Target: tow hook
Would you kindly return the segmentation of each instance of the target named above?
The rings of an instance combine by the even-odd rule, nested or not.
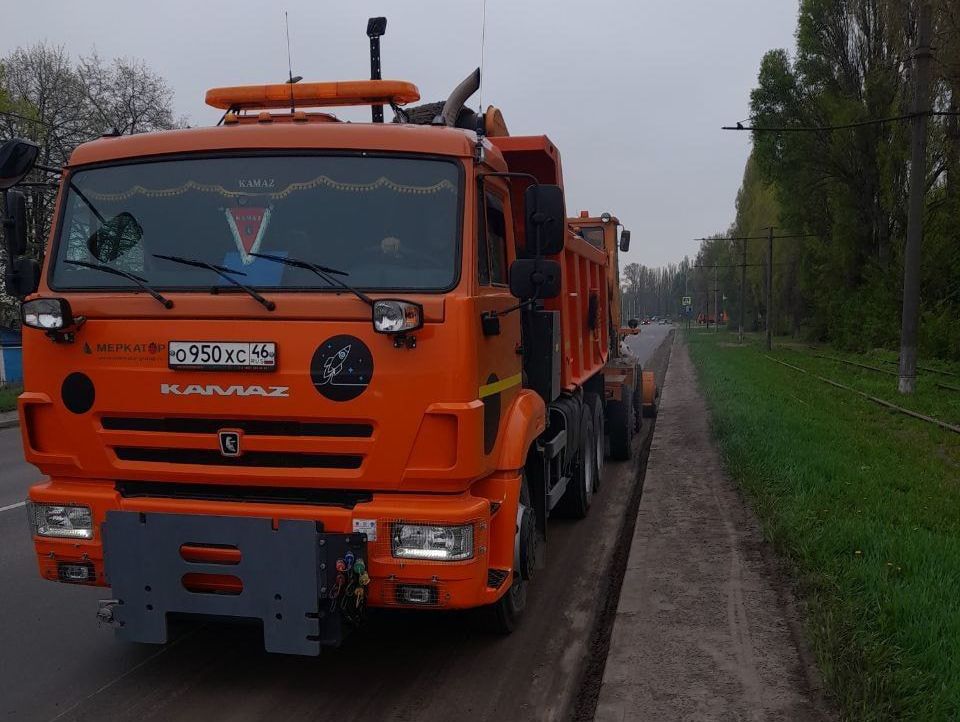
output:
[[[114,599],[105,599],[103,600],[98,600],[98,607],[96,615],[100,625],[105,624],[112,625],[117,624],[114,615],[114,607],[120,604],[120,600]]]

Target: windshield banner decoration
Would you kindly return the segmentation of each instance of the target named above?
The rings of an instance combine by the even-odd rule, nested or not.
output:
[[[258,252],[265,232],[269,222],[272,207],[261,208],[246,206],[242,206],[234,208],[228,208],[224,211],[243,264],[248,265],[254,262],[255,258],[249,254]]]

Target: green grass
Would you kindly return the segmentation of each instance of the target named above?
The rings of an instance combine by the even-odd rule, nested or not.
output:
[[[766,535],[793,571],[804,609],[808,632],[825,684],[845,718],[879,720],[933,720],[960,719],[960,436],[892,411],[768,360],[758,343],[737,347],[735,335],[691,332],[687,339],[713,414],[714,428],[729,472],[740,483],[757,512]],[[930,375],[921,376],[918,396],[905,398],[896,394],[896,377],[865,371],[804,354],[832,352],[780,349],[773,356],[947,422],[960,423],[959,393],[934,388]]]
[[[6,385],[0,385],[0,412],[10,411],[16,409],[16,399],[22,391],[22,386]]]

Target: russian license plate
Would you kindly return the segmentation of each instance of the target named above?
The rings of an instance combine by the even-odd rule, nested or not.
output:
[[[273,371],[276,367],[276,344],[272,342],[218,342],[196,341],[171,341],[168,346],[168,367],[173,369]]]

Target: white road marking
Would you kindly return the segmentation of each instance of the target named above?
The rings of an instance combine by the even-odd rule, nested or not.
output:
[[[0,512],[2,512],[22,507],[24,507],[27,501],[21,501],[21,502],[1,507],[0,508]]]
[[[162,647],[157,651],[146,658],[122,674],[116,677],[78,701],[55,717],[50,720],[50,722],[56,722],[80,706],[85,702],[108,689],[118,682],[129,676],[161,655],[176,647],[180,643],[194,636],[201,630],[206,629],[206,625],[190,630],[180,637]]]

